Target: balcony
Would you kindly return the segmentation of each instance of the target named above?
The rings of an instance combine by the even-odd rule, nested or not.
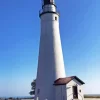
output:
[[[46,13],[54,13],[59,15],[59,11],[51,8],[49,6],[48,8],[42,9],[39,11],[39,16],[42,17],[40,16]]]

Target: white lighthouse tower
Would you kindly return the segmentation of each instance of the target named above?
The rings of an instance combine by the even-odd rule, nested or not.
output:
[[[56,6],[54,0],[43,0],[42,6],[42,10],[40,12],[41,25],[41,29],[40,46],[39,51],[38,66],[36,82],[36,85],[35,98],[39,100],[55,100],[54,85],[53,85],[55,80],[59,79],[57,78],[63,78],[67,76],[65,74],[64,63],[62,51],[60,36],[59,25],[59,14],[56,9]]]
[[[57,11],[56,6],[54,0],[43,0],[42,7],[42,9],[39,14],[40,15],[41,23],[41,31],[40,44],[39,53],[38,62],[38,66],[36,82],[35,99],[36,100],[69,100],[79,98],[81,99],[79,100],[83,100],[83,92],[79,93],[78,91],[82,91],[81,86],[85,83],[78,78],[76,76],[66,77],[64,65],[63,55],[62,50],[60,37],[59,22],[59,14]]]

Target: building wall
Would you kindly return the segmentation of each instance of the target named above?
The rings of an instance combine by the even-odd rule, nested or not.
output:
[[[61,96],[61,92],[62,86],[55,86],[55,100],[58,100],[56,99],[60,100],[62,97]]]
[[[68,99],[66,100],[70,100],[73,99],[73,91],[72,87],[76,85],[77,85],[78,91],[78,99],[80,100],[84,100],[83,94],[84,95],[83,89],[83,85],[80,84],[77,80],[73,79],[73,80],[69,82],[66,86],[67,90],[67,97]],[[81,93],[80,91],[81,89]]]
[[[58,85],[60,86],[55,86],[55,100],[67,100],[67,96],[66,85]]]

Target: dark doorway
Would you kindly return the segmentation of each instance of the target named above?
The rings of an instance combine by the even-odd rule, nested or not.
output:
[[[74,99],[78,99],[78,95],[77,86],[73,86],[73,97]]]

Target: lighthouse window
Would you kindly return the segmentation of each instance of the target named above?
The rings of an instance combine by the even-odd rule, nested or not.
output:
[[[55,17],[55,20],[57,20],[57,17]]]

